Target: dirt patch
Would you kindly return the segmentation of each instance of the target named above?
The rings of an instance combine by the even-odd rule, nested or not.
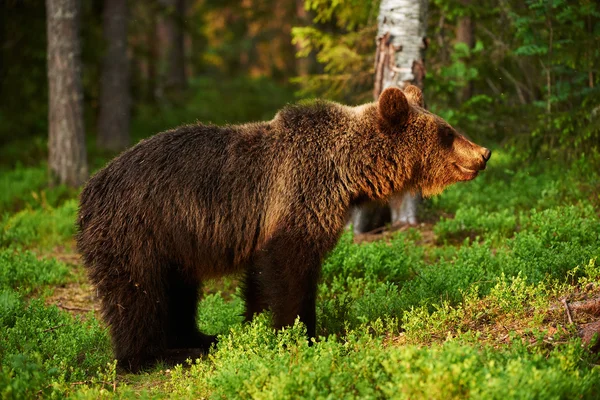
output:
[[[93,312],[97,317],[100,309],[99,300],[95,292],[95,290],[88,282],[73,282],[60,287],[56,287],[52,295],[46,298],[46,303],[49,305],[54,305],[74,315],[84,315]]]
[[[388,241],[399,232],[407,231],[410,229],[415,229],[420,233],[421,239],[416,242],[419,245],[435,245],[437,238],[433,230],[435,223],[423,222],[414,226],[404,224],[400,225],[388,225],[384,227],[378,228],[370,232],[354,235],[354,243],[372,242],[381,240]]]

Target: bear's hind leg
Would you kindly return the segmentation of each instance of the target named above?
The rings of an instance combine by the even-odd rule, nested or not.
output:
[[[109,326],[114,351],[119,367],[129,371],[136,372],[144,367],[151,366],[162,354],[165,348],[166,342],[164,327],[166,319],[166,308],[164,292],[161,279],[152,279],[138,280],[123,272],[118,273],[114,268],[96,266],[90,273],[90,280],[96,284],[97,290],[102,303],[102,313],[105,321]],[[153,270],[150,266],[147,271]]]
[[[168,349],[190,349],[190,355],[195,355],[208,352],[212,344],[216,342],[216,336],[206,335],[200,332],[197,325],[197,317],[198,305],[200,294],[200,286],[199,282],[195,282],[184,275],[176,266],[172,266],[169,271],[168,278],[167,301],[168,305],[167,342]],[[196,353],[193,349],[199,350]]]

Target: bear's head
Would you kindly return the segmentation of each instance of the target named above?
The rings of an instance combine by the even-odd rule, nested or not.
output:
[[[475,144],[459,133],[440,117],[424,109],[422,93],[416,86],[408,85],[403,91],[397,88],[389,88],[383,91],[378,101],[379,129],[394,138],[402,149],[402,154],[410,155],[411,180],[413,184],[412,189],[420,190],[426,197],[439,193],[447,186],[460,181],[468,181],[474,179],[480,171],[486,168],[486,164],[491,156],[490,150]]]

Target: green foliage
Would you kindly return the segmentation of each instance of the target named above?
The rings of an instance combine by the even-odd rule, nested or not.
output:
[[[584,398],[593,398],[598,388],[599,370],[591,367],[585,351],[576,343],[542,354],[531,352],[518,341],[500,352],[490,346],[476,346],[452,341],[428,347],[406,346],[390,346],[371,336],[367,327],[349,332],[344,341],[331,337],[309,347],[304,339],[302,325],[296,325],[277,334],[268,327],[268,320],[261,318],[242,330],[238,329],[223,337],[218,349],[208,359],[192,365],[190,369],[176,368],[165,389],[175,397],[248,398],[394,398],[398,396],[414,398],[471,398],[533,397],[570,396],[576,394]]]
[[[304,3],[305,9],[314,12],[314,21],[318,23],[325,23],[334,21],[337,26],[350,31],[362,26],[370,24],[378,12],[379,1],[342,0],[306,0]]]
[[[63,185],[57,186],[52,188],[48,188],[48,176],[47,167],[44,165],[37,167],[24,167],[19,165],[15,169],[9,170],[0,170],[0,214],[6,211],[13,211],[25,208],[46,208],[50,206],[56,207],[64,200],[75,195],[75,191]]]
[[[435,0],[430,8],[429,36],[433,38],[428,54],[428,74],[426,78],[426,93],[433,109],[464,129],[487,139],[508,140],[534,155],[545,154],[571,159],[579,157],[582,152],[593,154],[600,140],[600,95],[598,71],[600,67],[599,35],[600,29],[600,6],[595,1],[569,2],[562,0],[490,1],[475,3],[448,2]],[[455,36],[448,33],[465,17],[472,18],[476,24],[474,49],[469,49],[462,43],[455,44],[452,51],[448,51]],[[471,98],[464,96],[465,89],[471,92]],[[489,128],[485,133],[480,129],[482,125]],[[475,99],[479,104],[475,107],[470,103]]]
[[[380,0],[370,1],[344,0],[307,0],[304,7],[314,13],[313,25],[292,28],[293,42],[299,46],[298,57],[308,57],[314,53],[317,60],[323,67],[324,71],[307,76],[297,77],[291,81],[300,86],[300,96],[321,96],[350,103],[370,101],[372,97],[373,75],[373,63],[375,52],[376,20]]]
[[[71,316],[55,307],[45,306],[42,300],[34,300],[27,306],[14,292],[4,291],[0,293],[0,356],[0,393],[3,398],[28,398],[37,396],[63,395],[74,389],[71,383],[87,380],[106,367],[111,358],[108,337],[105,331],[94,318],[75,322]],[[12,300],[6,302],[6,297]]]
[[[526,282],[535,284],[550,279],[564,279],[575,267],[586,265],[590,259],[600,256],[600,219],[591,204],[561,205],[585,197],[586,189],[574,183],[580,177],[587,173],[587,179],[599,179],[597,174],[590,174],[585,165],[575,165],[570,168],[552,166],[542,162],[534,166],[514,165],[504,153],[495,154],[499,161],[474,182],[456,186],[432,202],[433,211],[440,209],[456,212],[454,218],[443,218],[433,227],[439,242],[447,245],[425,252],[417,243],[422,238],[410,231],[398,234],[386,243],[353,244],[350,234],[344,235],[337,246],[324,263],[319,305],[319,325],[324,335],[339,334],[373,320],[400,317],[412,307],[423,307],[429,311],[435,310],[441,298],[449,306],[458,304],[473,285],[477,285],[479,295],[486,295],[503,279],[512,279],[522,275]]]
[[[53,307],[46,307],[43,300],[34,300],[27,305],[24,295],[38,291],[43,285],[60,284],[66,282],[69,270],[66,265],[54,259],[38,259],[32,252],[18,252],[12,249],[0,248],[0,397],[5,398],[26,398],[45,395],[65,393],[72,389],[69,383],[85,379],[109,360],[108,342],[106,334],[95,319],[75,322],[71,316]]]
[[[347,231],[342,237],[338,245],[323,264],[323,278],[328,281],[332,276],[359,277],[376,280],[385,279],[392,282],[404,281],[411,277],[411,268],[422,256],[422,249],[410,247],[411,243],[400,236],[393,238],[389,243],[383,242],[374,242],[357,245],[353,244],[353,236]]]
[[[534,165],[521,159],[522,155],[514,151],[507,152],[496,152],[492,162],[494,167],[467,185],[459,184],[448,188],[443,195],[430,199],[433,207],[455,213],[460,209],[475,208],[487,213],[505,210],[512,210],[516,212],[528,210],[535,208],[540,210],[587,199],[600,205],[600,197],[593,198],[594,189],[592,187],[600,182],[600,173],[593,158],[583,156],[569,167],[559,163],[552,159],[538,160]],[[583,185],[579,183],[584,181],[589,182]]]
[[[319,341],[308,347],[302,323],[275,333],[268,313],[260,315],[250,324],[242,324],[243,305],[240,295],[217,292],[203,297],[197,317],[202,331],[220,335],[220,342],[207,358],[195,361],[189,369],[177,367],[168,374],[155,370],[132,380],[112,388],[117,378],[106,331],[94,316],[75,318],[30,296],[40,287],[65,283],[69,269],[62,263],[19,250],[21,246],[38,249],[68,245],[74,230],[76,199],[53,205],[33,203],[3,217],[0,253],[0,391],[4,397],[69,396],[84,398],[113,397],[135,398],[140,397],[285,398],[429,396],[489,398],[509,397],[570,397],[593,398],[599,389],[599,371],[581,343],[566,331],[560,334],[548,330],[547,311],[557,294],[573,286],[598,285],[600,250],[600,219],[596,210],[600,202],[596,192],[598,174],[584,158],[568,167],[541,160],[530,166],[507,152],[497,151],[488,169],[474,182],[458,185],[429,203],[429,212],[447,215],[432,227],[438,241],[426,244],[419,230],[400,231],[386,241],[356,244],[348,231],[325,261],[317,304]],[[34,176],[40,169],[23,168],[13,176]],[[556,344],[548,345],[551,335],[559,335]],[[148,393],[147,384],[159,389]],[[232,293],[231,283],[222,290]]]
[[[0,246],[29,247],[36,245],[42,248],[47,249],[51,248],[60,244],[64,244],[74,237],[75,231],[75,218],[78,202],[76,199],[66,200],[61,206],[55,207],[49,207],[38,209],[25,209],[14,214],[5,214],[0,221]]]
[[[511,236],[516,229],[517,219],[513,211],[506,209],[496,212],[487,212],[479,208],[462,208],[458,209],[454,217],[450,219],[444,218],[436,224],[434,231],[437,235],[438,239],[445,243],[452,240],[457,240],[461,241],[466,237],[474,238],[478,236],[485,236],[493,240],[497,237],[503,238]]]
[[[25,291],[25,289],[36,289],[41,285],[56,284],[65,283],[68,270],[66,265],[54,259],[39,259],[32,253],[28,251],[22,252],[18,252],[12,249],[0,248],[0,289],[10,288]]]
[[[594,154],[600,142],[600,63],[600,4],[594,1],[572,2],[557,0],[500,1],[468,2],[434,0],[430,2],[427,34],[429,46],[426,55],[425,99],[428,107],[478,140],[510,142],[533,156],[548,155],[573,160],[583,153]],[[301,94],[305,96],[319,95],[348,102],[370,101],[373,77],[378,0],[358,2],[350,1],[312,0],[305,3],[307,8],[313,11],[313,25],[293,28],[294,42],[300,45],[299,57],[308,57],[313,53],[323,72],[299,77],[293,81],[301,85]],[[467,17],[474,23],[473,46],[456,40],[457,25]]]
[[[234,301],[226,302],[220,292],[213,294],[204,296],[199,306],[198,323],[202,332],[211,335],[221,334],[225,333],[233,326],[242,322],[243,318],[244,306],[243,300],[238,296],[234,297]]]
[[[598,36],[600,29],[600,9],[596,2],[586,1],[574,5],[562,0],[526,0],[529,12],[521,14],[517,13],[513,16],[517,36],[522,44],[513,51],[515,55],[536,59],[541,64],[546,80],[544,88],[545,97],[533,103],[547,112],[540,117],[538,127],[533,133],[535,146],[560,144],[562,148],[585,149],[586,145],[596,146],[600,139],[600,117],[596,111],[600,104],[600,90],[594,86],[593,70],[597,70],[600,65],[600,54]]]

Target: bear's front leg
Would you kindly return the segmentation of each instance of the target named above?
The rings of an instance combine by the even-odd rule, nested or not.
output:
[[[297,316],[306,325],[308,339],[314,338],[316,334],[316,301],[317,287],[321,266],[321,257],[318,250],[305,241],[286,237],[280,237],[271,241],[260,253],[256,260],[256,270],[260,272],[260,285],[266,301],[273,314],[273,322],[276,329],[293,325]]]
[[[263,271],[259,270],[255,264],[248,268],[245,274],[242,290],[243,296],[245,300],[245,321],[248,322],[252,320],[255,315],[260,313],[267,309],[268,305],[265,298],[265,292],[263,278]]]

